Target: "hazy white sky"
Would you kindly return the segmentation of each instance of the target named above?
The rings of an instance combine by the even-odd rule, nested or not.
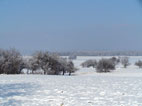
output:
[[[142,50],[142,10],[141,5],[137,2],[141,0],[0,0],[0,48],[5,48],[14,47],[18,49],[23,52],[28,53],[35,50],[63,51],[74,51],[78,50],[82,51],[87,50]]]

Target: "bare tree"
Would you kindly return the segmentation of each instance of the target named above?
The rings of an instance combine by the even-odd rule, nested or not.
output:
[[[113,57],[109,59],[116,65],[119,64],[120,60],[119,58]]]
[[[5,50],[1,51],[0,56],[0,67],[1,73],[10,74],[20,74],[22,69],[21,70],[21,66],[23,59],[22,61],[22,57],[20,53],[21,52],[19,52],[15,49],[11,49],[9,50]]]
[[[129,60],[129,58],[127,57],[121,57],[121,64],[125,67],[123,68],[128,68],[126,67],[130,65]]]
[[[136,63],[134,64],[140,68],[142,68],[142,61],[140,60],[136,62]]]
[[[101,59],[98,63],[96,69],[97,72],[110,72],[110,71],[115,69],[115,64],[109,59]]]
[[[68,68],[68,63],[67,59],[63,58],[59,58],[59,60],[58,60],[60,64],[59,69],[62,70],[62,75],[63,75],[67,72]]]
[[[30,58],[32,59],[29,59],[27,67],[27,69],[32,71],[32,75],[37,69],[39,69],[40,66],[39,65],[36,59],[34,58]]]
[[[47,57],[49,57],[47,52],[43,53],[45,52],[37,51],[39,52],[35,52],[32,57],[29,61],[29,66],[32,71],[32,74],[35,70],[36,71],[41,68],[44,72],[45,75],[47,73],[47,69],[48,69],[47,65],[49,62],[49,58]]]
[[[73,73],[78,70],[74,67],[74,65],[72,61],[69,61],[67,67],[68,65],[68,70],[67,71],[69,74],[70,77],[71,73]]]

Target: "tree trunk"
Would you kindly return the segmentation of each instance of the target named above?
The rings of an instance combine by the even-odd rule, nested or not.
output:
[[[71,72],[69,72],[69,76],[71,76]]]
[[[45,76],[46,72],[44,69],[44,74]]]
[[[65,74],[65,70],[63,70],[63,74],[61,75],[64,75]]]

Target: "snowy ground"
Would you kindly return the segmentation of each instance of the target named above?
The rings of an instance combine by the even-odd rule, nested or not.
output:
[[[0,78],[0,106],[142,106],[142,69],[140,69],[133,65],[135,61],[139,60],[140,58],[142,61],[142,57],[130,57],[131,65],[126,69],[122,68],[120,64],[114,72],[110,73],[97,73],[96,74],[95,69],[91,68],[87,69],[88,68],[81,68],[80,65],[82,62],[88,59],[92,58],[99,59],[103,57],[78,57],[74,62],[76,66],[77,67],[81,69],[73,76],[58,76],[36,75],[1,75]]]

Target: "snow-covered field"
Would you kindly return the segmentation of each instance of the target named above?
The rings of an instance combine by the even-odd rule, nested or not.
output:
[[[138,59],[142,60],[142,57],[130,57],[130,59],[131,65],[126,69],[125,69],[120,65],[111,73],[96,73],[94,68],[83,68],[79,65],[83,62],[88,59],[95,59],[99,60],[101,57],[78,57],[77,60],[74,60],[75,66],[80,69],[74,76],[60,76],[38,75],[1,75],[0,78],[0,106],[142,106],[142,69],[137,68],[139,67],[134,66],[135,61],[140,60]],[[108,58],[109,57],[102,57],[104,58]]]

